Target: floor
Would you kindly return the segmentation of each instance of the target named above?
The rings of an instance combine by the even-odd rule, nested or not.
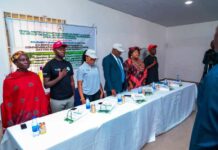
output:
[[[156,141],[145,145],[144,146],[142,149],[143,150],[187,150],[189,149],[189,145],[192,129],[196,114],[197,113],[193,112],[190,117],[186,119],[186,120],[176,127],[166,133],[162,134],[157,137],[156,136]]]

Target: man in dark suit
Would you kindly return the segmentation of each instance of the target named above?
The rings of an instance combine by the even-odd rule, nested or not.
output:
[[[106,90],[107,94],[107,96],[114,95],[112,96],[116,96],[116,94],[121,92],[125,90],[126,88],[125,80],[126,80],[125,74],[123,66],[123,60],[120,56],[123,51],[124,53],[124,51],[121,44],[117,43],[116,42],[113,46],[111,54],[107,55],[103,60],[103,66],[105,81],[105,85],[104,89]]]

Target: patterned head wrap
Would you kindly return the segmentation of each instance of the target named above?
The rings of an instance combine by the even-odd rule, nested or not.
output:
[[[22,55],[23,55],[27,54],[23,51],[18,51],[16,52],[12,55],[11,60],[13,63]]]
[[[140,51],[142,49],[136,46],[134,47],[129,47],[128,57],[131,58],[132,53],[137,50],[140,54]]]

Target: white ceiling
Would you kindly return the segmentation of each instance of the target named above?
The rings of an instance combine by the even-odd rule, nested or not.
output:
[[[205,22],[218,20],[218,0],[193,0],[194,2],[193,4],[188,6],[184,4],[185,0],[89,0],[97,3],[125,13],[130,14],[137,17],[168,27],[171,26],[183,25],[188,24]]]

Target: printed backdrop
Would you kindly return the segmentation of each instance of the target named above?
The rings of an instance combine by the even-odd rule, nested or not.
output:
[[[89,48],[96,50],[96,28],[94,27],[79,26],[62,24],[57,24],[45,23],[33,21],[28,21],[6,18],[6,26],[8,31],[9,39],[10,51],[11,55],[18,50],[22,50],[28,53],[30,57],[31,63],[30,70],[37,73],[42,65],[43,67],[45,63],[54,57],[54,54],[52,50],[52,45],[55,41],[60,40],[68,45],[65,58],[66,60],[70,61],[74,68],[77,69],[81,64],[82,55],[85,50]],[[13,71],[16,69],[13,65],[12,69]]]

